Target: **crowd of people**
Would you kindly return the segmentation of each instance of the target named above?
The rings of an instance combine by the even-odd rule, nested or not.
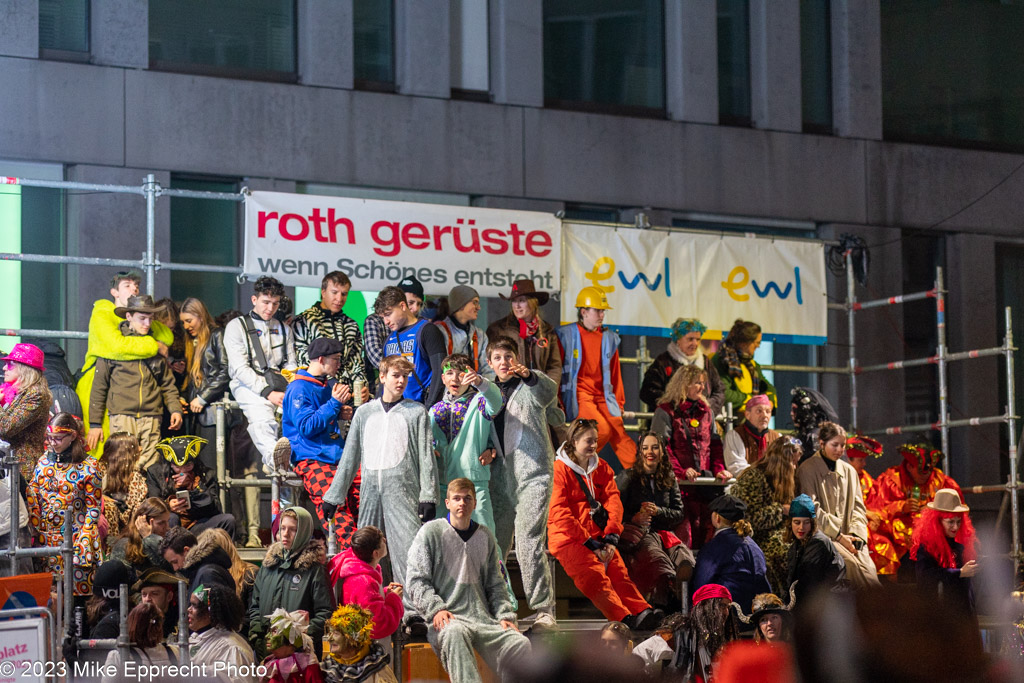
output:
[[[153,661],[175,661],[177,635],[188,629],[192,662],[229,662],[246,672],[225,679],[256,680],[254,665],[262,663],[272,681],[394,680],[380,641],[397,633],[425,636],[453,681],[481,680],[474,652],[499,674],[528,669],[533,641],[558,630],[551,557],[609,622],[601,640],[645,672],[709,681],[731,644],[746,632],[759,645],[792,642],[798,610],[819,595],[869,591],[902,578],[970,620],[975,616],[973,577],[984,571],[968,509],[956,483],[938,469],[941,454],[923,442],[902,445],[903,462],[872,479],[863,463],[883,450],[876,440],[845,432],[824,396],[808,388],[793,390],[790,413],[795,436],[769,428],[773,417],[781,421],[779,397],[753,356],[762,339],[759,325],[738,319],[715,354],[706,356],[699,319],[676,320],[667,348],[647,370],[639,395],[655,415],[637,442],[626,435],[618,334],[603,324],[610,308],[603,291],[589,286],[577,294],[577,322],[555,327],[540,316],[548,296],[527,279],[511,285],[508,315],[483,329],[478,323],[480,296],[467,285],[456,286],[428,320],[422,285],[412,276],[380,292],[362,328],[342,311],[353,283],[340,271],[323,278],[320,301],[294,316],[282,308],[285,287],[271,276],[255,281],[250,310],[213,317],[199,299],[157,302],[139,292],[139,275],[122,271],[93,310],[84,367],[77,382],[78,410],[53,403],[58,390],[43,375],[50,358],[38,344],[20,343],[5,358],[0,400],[0,438],[10,442],[21,475],[18,492],[0,486],[0,544],[59,546],[69,517],[74,545],[73,568],[57,554],[36,560],[38,571],[73,572],[74,599],[83,616],[77,638],[116,638],[118,586],[128,583],[138,602],[127,623],[134,653]],[[281,513],[267,516],[257,487],[245,487],[236,506],[222,509],[216,467],[214,404],[230,397],[239,407],[228,412],[227,471],[241,480],[265,474],[301,481],[301,489],[283,487]],[[522,585],[521,609],[506,564],[514,547]],[[241,560],[235,545],[267,549],[259,567]],[[187,624],[178,623],[177,582],[188,582]],[[95,657],[69,640],[67,658]],[[11,494],[19,497],[20,519],[8,519]],[[653,634],[634,646],[634,632]],[[339,552],[328,557],[331,534]],[[116,650],[105,661],[121,664]]]

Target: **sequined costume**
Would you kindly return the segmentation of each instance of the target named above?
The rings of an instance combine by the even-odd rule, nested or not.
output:
[[[877,531],[872,532],[870,543],[872,557],[880,574],[896,574],[901,559],[911,548],[913,526],[924,506],[933,499],[938,489],[951,488],[962,496],[962,492],[954,480],[938,469],[933,469],[926,483],[918,488],[907,471],[905,462],[885,470],[876,480],[867,504],[869,510],[879,515],[881,523]],[[912,511],[912,500],[919,500],[920,506],[916,512]]]

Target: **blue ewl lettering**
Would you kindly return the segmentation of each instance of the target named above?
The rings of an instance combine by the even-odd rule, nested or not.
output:
[[[636,288],[641,279],[649,290],[654,291],[660,286],[662,279],[661,272],[657,275],[652,283],[645,273],[639,272],[631,280],[627,280],[623,272],[619,270],[618,275],[619,279],[626,288],[631,290]],[[664,258],[665,292],[667,297],[671,297],[671,289],[669,275],[669,258]]]

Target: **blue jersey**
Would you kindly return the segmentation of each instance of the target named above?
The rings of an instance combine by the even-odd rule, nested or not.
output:
[[[421,347],[419,338],[424,326],[431,324],[428,320],[420,320],[403,330],[391,332],[385,341],[384,356],[399,355],[414,364],[414,369],[406,386],[403,396],[408,399],[423,403],[432,381],[432,371],[429,359]]]

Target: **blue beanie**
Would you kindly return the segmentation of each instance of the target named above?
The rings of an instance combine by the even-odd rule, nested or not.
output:
[[[801,494],[794,499],[790,505],[789,515],[791,518],[798,517],[804,517],[814,519],[816,516],[815,504],[808,494]]]

